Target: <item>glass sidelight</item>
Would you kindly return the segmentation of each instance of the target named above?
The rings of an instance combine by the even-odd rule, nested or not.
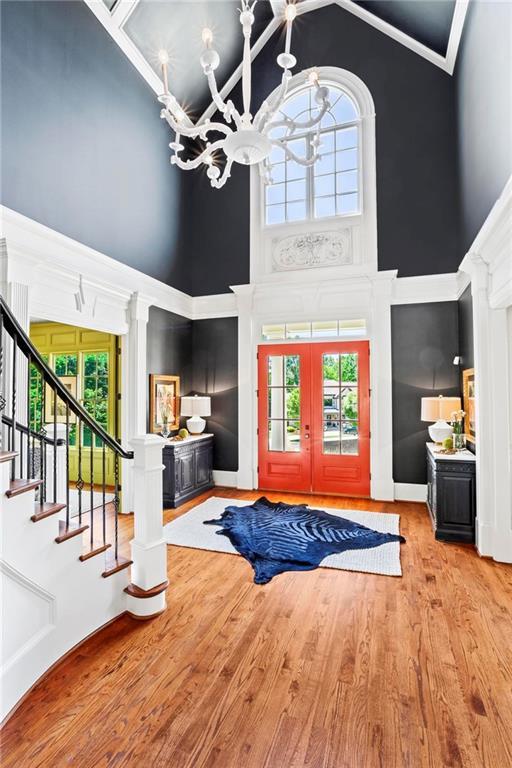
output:
[[[358,352],[336,354],[323,354],[322,361],[323,392],[319,395],[323,398],[323,435],[322,454],[327,455],[359,455],[359,421],[358,398]]]
[[[301,425],[300,402],[300,359],[298,355],[269,355],[268,360],[268,451],[300,452],[301,443],[300,429]]]

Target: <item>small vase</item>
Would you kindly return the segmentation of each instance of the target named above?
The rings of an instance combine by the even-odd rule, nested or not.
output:
[[[463,451],[466,447],[466,439],[465,434],[461,433],[453,433],[453,448],[458,451]]]
[[[169,436],[170,432],[168,426],[168,422],[166,421],[164,421],[162,425],[161,433],[162,437],[166,438]]]

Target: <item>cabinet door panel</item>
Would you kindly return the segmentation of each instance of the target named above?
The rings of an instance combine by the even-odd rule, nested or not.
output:
[[[180,473],[180,493],[186,493],[194,488],[195,484],[195,453],[193,451],[185,453],[179,455]]]
[[[469,476],[453,475],[447,475],[440,478],[439,483],[440,507],[443,511],[443,523],[447,524],[472,526],[473,522],[473,477]]]
[[[211,446],[201,446],[196,449],[196,483],[198,486],[208,484],[210,481],[210,468],[212,464],[211,458],[212,450]]]

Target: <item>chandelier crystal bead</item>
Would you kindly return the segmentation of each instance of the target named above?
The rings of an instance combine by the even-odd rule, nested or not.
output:
[[[168,81],[168,69],[169,57],[166,51],[159,52],[164,92],[158,99],[163,106],[160,116],[165,119],[175,134],[175,139],[169,145],[173,152],[170,163],[183,170],[192,170],[204,165],[212,188],[222,188],[230,176],[233,162],[245,165],[258,165],[262,179],[267,184],[272,183],[270,156],[273,146],[283,150],[286,158],[304,166],[312,166],[319,159],[320,132],[321,122],[330,105],[328,88],[320,84],[317,70],[308,72],[306,82],[316,89],[314,97],[319,110],[311,119],[303,122],[295,121],[279,112],[286,98],[292,69],[297,63],[295,56],[290,52],[293,23],[297,14],[297,6],[292,1],[286,4],[284,12],[286,27],[285,51],[277,56],[277,63],[283,70],[280,87],[276,96],[270,101],[264,100],[254,117],[251,113],[251,80],[252,76],[250,39],[255,18],[253,12],[257,1],[241,0],[240,22],[244,39],[242,66],[242,90],[243,114],[239,113],[231,100],[225,101],[218,91],[215,72],[220,63],[219,53],[213,48],[213,33],[208,27],[202,30],[202,41],[205,47],[199,61],[207,80],[213,101],[225,122],[213,122],[207,119],[200,123],[194,124],[169,90]],[[316,127],[316,134],[311,141],[312,153],[308,158],[298,157],[288,146],[288,142],[296,134]],[[207,144],[194,158],[182,159],[185,147],[181,142],[181,137],[203,140]],[[214,162],[214,154],[221,151],[225,154],[226,160],[222,171]],[[285,128],[282,138],[273,138],[269,135],[274,128]],[[207,136],[211,132],[221,134],[221,138],[210,143]]]

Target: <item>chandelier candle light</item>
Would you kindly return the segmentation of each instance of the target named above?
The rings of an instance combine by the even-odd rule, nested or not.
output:
[[[284,151],[286,157],[304,166],[312,166],[319,157],[320,133],[321,120],[330,106],[328,88],[320,85],[317,72],[312,69],[306,79],[316,88],[315,99],[319,111],[309,121],[297,122],[283,114],[276,120],[276,116],[286,98],[292,69],[298,63],[290,51],[291,47],[292,25],[297,13],[296,5],[292,1],[286,5],[285,12],[286,30],[285,51],[277,57],[277,63],[283,70],[280,89],[271,103],[265,100],[253,118],[251,111],[251,56],[250,39],[255,18],[253,12],[256,2],[250,4],[248,0],[242,0],[240,16],[244,39],[242,70],[243,115],[239,113],[230,99],[226,103],[218,92],[215,74],[220,62],[219,54],[213,48],[213,32],[207,28],[202,31],[202,40],[205,46],[200,61],[216,108],[223,116],[225,123],[206,120],[196,125],[192,122],[169,90],[168,81],[169,54],[164,50],[159,52],[164,92],[158,99],[164,106],[161,112],[161,118],[165,119],[175,133],[175,139],[169,145],[173,152],[170,162],[183,170],[192,170],[205,165],[212,188],[222,188],[230,176],[232,163],[236,162],[244,165],[259,165],[261,175],[266,183],[272,183],[269,157],[273,147],[278,147]],[[295,132],[302,132],[317,125],[317,133],[311,141],[313,152],[309,158],[298,157],[286,144]],[[181,141],[182,137],[204,141],[205,146],[196,158],[182,159],[181,154],[185,148]],[[222,151],[226,157],[223,172],[216,164],[216,153]],[[276,128],[284,129],[284,135],[279,138],[273,138],[268,134]],[[224,136],[210,143],[207,137],[210,131]]]

